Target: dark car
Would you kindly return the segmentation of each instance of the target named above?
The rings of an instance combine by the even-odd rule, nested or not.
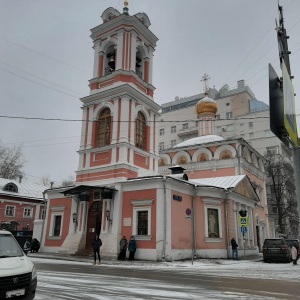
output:
[[[290,262],[291,258],[291,248],[289,245],[286,240],[279,238],[275,238],[271,239],[265,239],[263,247],[263,258],[264,262],[277,261]]]
[[[297,239],[286,239],[286,240],[290,247],[292,247],[294,244],[297,249],[298,253],[298,259],[300,256],[300,246],[299,248],[300,244],[300,241]]]

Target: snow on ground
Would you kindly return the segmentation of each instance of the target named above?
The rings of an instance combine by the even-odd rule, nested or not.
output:
[[[148,269],[178,270],[178,271],[186,273],[201,273],[205,272],[206,274],[230,277],[240,277],[255,278],[280,280],[299,281],[300,279],[300,266],[293,266],[292,263],[267,263],[254,261],[240,260],[239,261],[215,259],[202,259],[200,260],[195,260],[193,264],[189,261],[163,262],[145,262],[141,261],[127,262],[112,261],[102,262],[103,266],[131,268]],[[81,262],[61,260],[52,259],[36,258],[31,257],[32,262],[45,262],[53,264],[65,264],[88,265],[92,264],[89,262]]]

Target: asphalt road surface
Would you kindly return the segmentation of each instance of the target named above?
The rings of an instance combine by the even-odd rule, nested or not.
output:
[[[179,299],[254,299],[299,299],[299,283],[282,280],[258,279],[227,277],[209,274],[203,270],[177,270],[172,269],[168,270],[143,267],[139,268],[135,268],[105,265],[99,265],[95,266],[87,264],[80,264],[76,263],[60,264],[58,260],[57,264],[43,262],[35,262],[38,273],[38,285],[36,297],[37,300],[68,299],[125,299],[159,299],[170,299],[174,300]]]

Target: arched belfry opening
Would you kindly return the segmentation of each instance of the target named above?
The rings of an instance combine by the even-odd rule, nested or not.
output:
[[[106,51],[105,58],[104,66],[105,70],[105,76],[110,74],[115,71],[116,67],[116,45],[113,44],[109,46]]]
[[[138,76],[142,79],[143,79],[143,57],[142,52],[138,49],[137,48],[136,57],[136,62],[135,71]]]

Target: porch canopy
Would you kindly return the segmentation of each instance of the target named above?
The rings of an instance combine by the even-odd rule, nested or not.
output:
[[[102,199],[107,198],[111,199],[113,198],[113,194],[116,190],[117,191],[114,187],[100,186],[81,185],[74,187],[63,191],[59,193],[64,193],[64,196],[68,196],[77,195],[80,201],[89,201],[89,198],[90,192],[98,192],[102,195],[101,196]]]

